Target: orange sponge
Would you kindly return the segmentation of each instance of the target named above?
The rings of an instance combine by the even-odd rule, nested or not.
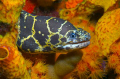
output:
[[[120,13],[120,9],[115,9],[117,10],[114,10],[110,12],[105,13],[99,20],[96,26],[95,31],[95,32],[97,36],[97,40],[101,49],[101,55],[107,56],[107,53],[108,55],[110,51],[109,50],[109,49],[112,44],[113,43],[117,40],[119,39],[120,35],[120,26],[119,28],[120,22],[120,16],[119,18]]]

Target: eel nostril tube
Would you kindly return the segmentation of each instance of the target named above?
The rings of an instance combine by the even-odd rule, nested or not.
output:
[[[4,47],[0,47],[0,60],[2,60],[8,57],[9,53],[8,49]]]

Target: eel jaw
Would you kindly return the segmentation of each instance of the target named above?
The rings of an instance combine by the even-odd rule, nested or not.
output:
[[[87,41],[83,42],[74,44],[76,43],[71,44],[73,43],[69,44],[67,44],[63,46],[63,49],[67,49],[65,50],[70,49],[83,48],[89,45],[90,43],[90,41]]]

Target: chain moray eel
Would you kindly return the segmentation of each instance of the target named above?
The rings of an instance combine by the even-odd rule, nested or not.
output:
[[[65,20],[59,18],[47,16],[38,16],[25,12],[27,11],[22,11],[20,17],[18,29],[19,35],[18,34],[17,44],[19,48],[27,52],[32,53],[53,53],[57,51],[61,51],[64,50],[66,51],[72,49],[82,48],[88,46],[90,43],[90,34],[82,29],[74,27],[71,23]]]

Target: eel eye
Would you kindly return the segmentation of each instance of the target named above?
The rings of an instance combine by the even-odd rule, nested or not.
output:
[[[73,38],[77,37],[76,36],[76,34],[75,33],[71,33],[70,37]]]

